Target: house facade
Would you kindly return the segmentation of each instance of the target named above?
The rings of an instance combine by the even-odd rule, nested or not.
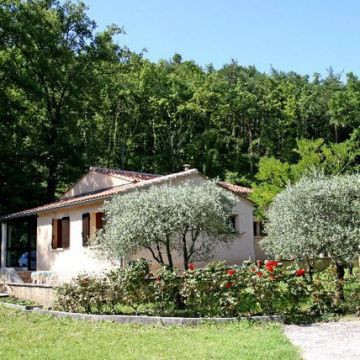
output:
[[[196,185],[209,180],[195,169],[188,169],[178,173],[162,176],[151,174],[93,167],[80,179],[56,202],[1,217],[1,245],[0,268],[13,268],[18,271],[43,271],[55,273],[60,281],[66,281],[82,272],[100,272],[119,265],[119,261],[113,262],[101,258],[89,245],[89,241],[103,225],[103,204],[114,196],[137,190],[141,191],[153,186],[160,186],[167,183],[176,186],[185,182]],[[213,260],[221,260],[231,264],[239,264],[248,259],[263,258],[264,255],[258,245],[259,225],[254,221],[253,214],[254,205],[248,198],[251,189],[222,182],[217,183],[227,191],[231,191],[238,198],[233,210],[233,218],[236,231],[235,240],[229,245],[217,246],[213,256]],[[144,257],[153,261],[150,253],[141,250],[134,258]],[[181,268],[181,259],[175,257],[175,266]],[[152,261],[152,268],[156,268],[157,264]],[[122,259],[123,263],[131,259]],[[205,265],[199,262],[199,266]]]

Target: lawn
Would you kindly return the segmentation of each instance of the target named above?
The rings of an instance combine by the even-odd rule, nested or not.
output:
[[[68,319],[59,319],[32,313],[25,313],[6,308],[0,305],[0,359],[136,359],[250,359],[272,360],[281,359],[301,359],[297,351],[284,336],[280,325],[272,324],[264,325],[252,324],[245,322],[223,325],[203,325],[195,327],[170,327],[123,325],[105,322],[99,323],[93,323]]]

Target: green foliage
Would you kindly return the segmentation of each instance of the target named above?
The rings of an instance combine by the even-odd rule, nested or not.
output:
[[[229,192],[225,191],[212,182],[208,181],[196,186],[189,184],[153,186],[146,191],[138,191],[115,197],[104,207],[107,220],[104,230],[99,236],[99,249],[109,256],[115,258],[131,255],[142,249],[149,251],[155,260],[163,266],[173,269],[173,259],[175,252],[181,254],[185,270],[190,261],[205,260],[210,257],[217,243],[225,243],[231,239],[229,219],[235,199]]]
[[[340,304],[336,301],[337,283],[335,270],[330,268],[315,274],[313,282],[309,281],[309,274],[303,269],[297,267],[293,264],[285,266],[277,261],[249,262],[241,266],[230,266],[223,263],[211,263],[204,268],[196,269],[193,264],[181,276],[176,272],[161,267],[154,276],[148,273],[148,264],[143,260],[139,260],[128,267],[112,271],[101,277],[86,275],[79,276],[69,283],[57,287],[57,296],[56,309],[74,312],[146,314],[167,316],[234,317],[267,314],[281,314],[291,318],[301,315],[318,316],[328,313],[358,313],[360,306],[360,280],[358,271],[354,276],[347,276],[345,280],[345,291],[350,301]]]
[[[360,175],[345,175],[341,176],[326,177],[322,176],[301,179],[297,184],[288,187],[276,197],[267,214],[269,221],[266,226],[267,237],[261,243],[265,250],[274,256],[290,259],[313,259],[323,254],[330,255],[333,261],[348,264],[360,253],[360,219],[358,215],[360,210]]]
[[[233,61],[216,71],[212,66],[204,68],[175,54],[171,60],[154,63],[131,51],[118,45],[113,38],[123,29],[112,26],[98,33],[95,22],[88,17],[86,8],[83,3],[36,0],[32,1],[7,0],[0,3],[1,36],[0,41],[0,131],[2,135],[0,170],[0,213],[26,208],[54,198],[84,173],[89,166],[95,165],[144,171],[162,174],[178,171],[184,163],[190,163],[208,176],[226,178],[232,182],[247,185],[255,180],[259,162],[264,167],[262,157],[278,159],[283,164],[297,164],[300,155],[293,151],[297,139],[322,139],[329,150],[323,153],[314,148],[315,158],[307,158],[313,165],[329,161],[329,173],[348,171],[359,160],[347,161],[348,150],[337,146],[350,138],[359,126],[360,103],[359,98],[360,80],[353,74],[348,74],[345,83],[331,71],[322,79],[317,73],[313,77],[273,70],[268,74],[262,73],[252,66],[244,67]],[[262,213],[278,190],[276,184],[264,184],[263,195],[254,195]],[[299,167],[297,177],[303,173],[304,164]]]
[[[265,219],[265,213],[276,196],[289,184],[293,184],[300,180],[303,176],[308,176],[315,172],[322,173],[326,175],[336,175],[356,173],[359,169],[360,143],[354,131],[354,135],[351,139],[340,143],[326,145],[323,139],[310,140],[308,139],[302,139],[297,141],[297,148],[293,151],[298,157],[297,162],[292,163],[282,162],[278,159],[265,157],[261,158],[259,162],[259,169],[256,178],[257,182],[253,186],[254,191],[251,195],[251,199],[258,205],[258,216]]]
[[[161,314],[163,314],[170,309],[173,310],[177,307],[182,307],[182,301],[180,293],[181,280],[176,271],[172,271],[167,269],[166,267],[162,267],[156,272],[155,277],[155,281],[153,282],[154,292],[154,297],[155,307],[157,311]]]
[[[66,283],[56,288],[57,300],[55,307],[62,311],[75,312],[81,312],[90,313],[94,312],[101,313],[106,302],[107,298],[107,284],[103,277],[93,276],[86,274],[80,274],[70,283]]]
[[[238,309],[239,303],[242,299],[239,298],[240,290],[247,285],[241,278],[239,269],[232,269],[222,263],[213,263],[202,269],[189,270],[185,273],[181,291],[185,303],[193,312],[199,316],[236,316]],[[230,275],[227,271],[232,270]]]

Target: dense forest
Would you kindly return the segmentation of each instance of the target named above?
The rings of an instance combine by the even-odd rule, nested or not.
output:
[[[355,171],[359,163],[360,119],[360,79],[352,73],[341,76],[329,69],[325,78],[318,74],[302,75],[292,72],[286,73],[273,69],[268,73],[259,72],[254,66],[245,67],[232,60],[217,70],[211,65],[201,66],[192,61],[184,61],[178,53],[170,59],[155,63],[121,45],[123,30],[114,25],[101,32],[97,31],[95,22],[89,18],[85,4],[47,0],[2,0],[0,4],[0,152],[0,214],[54,200],[68,186],[93,165],[163,174],[181,170],[184,163],[188,163],[210,177],[219,177],[235,183],[262,188],[265,184],[276,188],[267,189],[270,193],[313,166],[331,173]],[[268,201],[263,196],[254,196],[260,203]]]

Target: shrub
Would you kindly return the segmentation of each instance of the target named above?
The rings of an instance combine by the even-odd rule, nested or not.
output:
[[[132,261],[130,265],[125,268],[121,268],[115,269],[106,274],[105,278],[108,285],[107,296],[108,303],[114,313],[116,311],[115,307],[120,304],[128,306],[138,313],[138,309],[142,304],[146,303],[151,299],[152,289],[149,282],[150,273],[149,272],[149,264],[143,259]]]
[[[182,285],[181,293],[188,308],[196,314],[200,316],[236,316],[240,300],[239,296],[242,289],[246,287],[241,275],[242,272],[240,268],[227,266],[222,263],[213,263],[202,269],[190,269],[185,272]]]
[[[74,312],[83,312],[90,313],[94,312],[99,313],[103,312],[103,307],[107,302],[108,287],[106,282],[103,277],[96,276],[92,276],[85,274],[79,274],[72,282],[61,285],[56,288],[56,302],[55,307],[60,310]]]
[[[165,312],[168,309],[181,308],[183,307],[183,303],[180,292],[181,282],[180,278],[175,271],[171,271],[165,267],[161,267],[156,273],[155,279],[153,283],[154,294],[155,308],[160,314]]]
[[[302,313],[319,316],[331,312],[360,312],[360,273],[346,277],[345,289],[348,297],[352,299],[351,303],[338,303],[335,296],[337,283],[335,269],[331,267],[315,275],[313,281],[309,281],[309,275],[305,270],[294,265],[284,266],[278,261],[255,262],[247,262],[240,266],[229,266],[222,263],[213,263],[201,269],[197,269],[193,264],[189,264],[189,268],[182,276],[164,267],[158,270],[154,278],[149,272],[149,264],[143,259],[134,262],[126,268],[116,269],[102,276],[79,275],[70,283],[57,287],[57,308],[64,311],[98,313],[120,313],[129,312],[166,315],[173,315],[179,313],[195,316],[239,316],[259,314],[282,314],[291,316]]]

